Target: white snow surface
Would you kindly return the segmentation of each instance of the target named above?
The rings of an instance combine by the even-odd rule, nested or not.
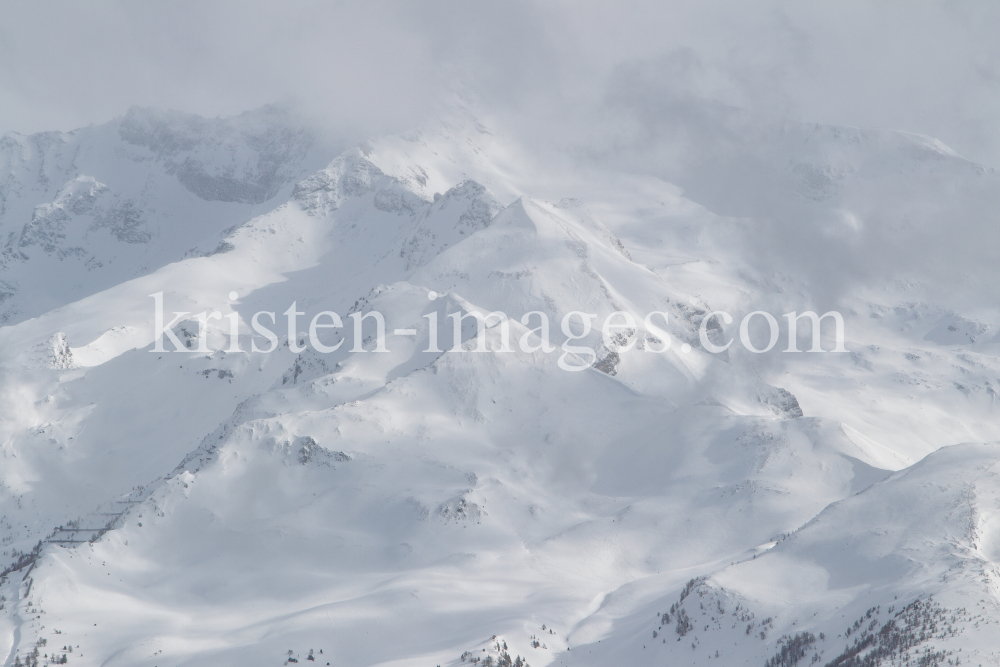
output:
[[[133,108],[121,120],[71,133],[0,139],[0,319],[0,661],[118,666],[323,664],[392,667],[504,663],[508,654],[532,665],[1000,665],[1000,358],[1000,314],[984,292],[942,299],[941,280],[918,261],[873,269],[860,284],[822,253],[829,248],[954,224],[950,213],[984,211],[1000,192],[1000,178],[932,139],[894,132],[781,124],[732,148],[735,162],[756,150],[764,191],[738,201],[693,167],[680,187],[652,167],[550,160],[464,111],[419,131],[376,139],[331,157],[275,108],[217,120]],[[737,319],[711,334],[718,342],[736,337],[743,314],[835,309],[845,315],[847,353],[784,353],[750,354],[737,342],[723,355],[702,350],[697,329],[708,312],[726,309]],[[578,373],[559,369],[557,352],[522,352],[522,313],[545,311],[559,346],[561,316],[576,311],[633,314],[637,328],[609,347],[592,331],[597,364]],[[326,309],[341,314],[376,311],[385,315],[388,352],[353,351],[349,341],[331,354],[291,349],[308,338],[308,319]],[[449,312],[509,313],[512,351],[501,353],[501,326],[486,329],[484,354],[473,326],[453,342]],[[153,352],[153,294],[162,292],[166,311],[190,313],[174,328],[189,349]],[[977,251],[941,243],[933,264],[997,277]],[[651,311],[667,312],[671,347],[661,355],[642,318]],[[250,326],[257,311],[275,311],[278,347],[271,353]],[[210,321],[203,340],[192,312],[236,313],[241,335],[233,342],[227,319]],[[780,249],[790,209],[811,245]],[[437,312],[443,352],[427,352],[429,314]],[[290,340],[281,313],[294,302],[305,315]],[[828,267],[825,283],[816,282],[815,264]],[[762,262],[760,239],[775,251]]]

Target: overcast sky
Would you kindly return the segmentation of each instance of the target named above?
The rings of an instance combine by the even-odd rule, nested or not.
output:
[[[335,130],[372,134],[418,123],[447,94],[459,88],[474,93],[499,114],[524,123],[556,124],[561,109],[573,108],[578,119],[608,103],[615,73],[642,63],[648,69],[683,58],[698,65],[689,84],[699,95],[755,110],[808,121],[900,129],[936,136],[967,157],[1000,167],[1000,4],[981,0],[968,1],[706,2],[411,2],[211,1],[150,2],[0,1],[0,131],[65,130],[114,118],[133,104],[173,108],[208,115],[231,114],[273,101],[291,103]]]

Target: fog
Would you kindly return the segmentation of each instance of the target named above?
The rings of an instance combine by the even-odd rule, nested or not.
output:
[[[217,0],[205,2],[148,3],[4,2],[0,36],[0,130],[27,132],[71,128],[109,120],[133,104],[173,108],[209,116],[231,114],[272,102],[286,102],[337,134],[376,134],[414,125],[455,90],[479,96],[491,109],[542,134],[565,130],[560,119],[571,114],[582,121],[601,110],[615,92],[612,81],[623,68],[662,63],[681,54],[700,69],[692,83],[700,96],[760,112],[812,122],[901,129],[936,136],[966,157],[989,164],[1000,163],[1000,89],[998,83],[1000,46],[993,37],[1000,7],[982,2],[801,3],[680,2],[416,3],[240,2]]]
[[[782,145],[808,136],[808,123],[899,130],[935,137],[962,156],[990,167],[1000,166],[1000,43],[994,37],[1000,6],[981,2],[685,2],[414,3],[214,2],[141,3],[5,2],[0,38],[0,131],[68,130],[120,116],[131,104],[176,109],[208,116],[229,115],[270,103],[281,103],[340,145],[412,127],[438,115],[458,95],[470,101],[554,171],[559,161],[654,175],[680,186],[685,194],[719,214],[755,220],[735,241],[762,267],[800,275],[817,299],[832,303],[848,288],[916,276],[955,306],[977,303],[995,281],[992,253],[998,242],[996,179],[951,181],[923,173],[896,180],[882,172],[869,174],[821,205],[806,205],[789,195],[788,166],[801,147]]]

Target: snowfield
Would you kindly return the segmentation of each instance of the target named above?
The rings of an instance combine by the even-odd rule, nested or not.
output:
[[[1000,665],[1000,312],[989,297],[996,285],[994,213],[1000,177],[931,139],[903,133],[725,118],[726,150],[707,151],[696,161],[666,162],[658,140],[589,159],[534,153],[464,109],[419,131],[376,139],[333,156],[276,108],[218,120],[133,108],[119,120],[69,133],[0,138],[0,573],[0,659],[11,665],[193,666],[314,664],[344,666],[835,665]],[[787,341],[759,356],[738,345],[740,318],[757,310],[773,313],[838,310],[845,317],[846,353],[783,353]],[[345,340],[351,313],[384,315],[388,353],[344,344],[334,352],[295,351],[318,311],[338,312],[348,324],[325,340]],[[632,314],[637,325],[608,342],[597,327],[581,342],[595,349],[593,366],[577,373],[560,369],[561,317],[571,311]],[[184,349],[154,352],[154,293],[167,313],[219,311],[203,331],[192,314],[172,328]],[[531,310],[548,314],[555,352],[525,351],[515,341],[539,339],[519,319]],[[509,313],[511,351],[495,321],[480,334],[468,319],[456,341],[449,313]],[[737,340],[724,354],[706,352],[698,332],[712,311],[730,311],[733,323],[706,322],[714,345]],[[275,312],[276,350],[256,331],[250,320],[257,311]],[[651,311],[666,313],[670,348],[643,321]],[[290,338],[281,313],[294,302],[306,315]],[[443,352],[427,352],[435,316]],[[812,331],[800,323],[798,348],[809,349]],[[928,258],[912,254],[918,240],[937,248]],[[956,219],[985,230],[975,243]]]

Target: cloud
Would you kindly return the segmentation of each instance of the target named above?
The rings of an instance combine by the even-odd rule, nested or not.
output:
[[[219,0],[141,3],[118,0],[92,3],[65,1],[6,3],[0,34],[0,128],[27,131],[68,128],[112,118],[133,104],[173,108],[209,115],[231,114],[274,101],[296,101],[309,115],[326,123],[373,133],[414,123],[457,87],[474,92],[492,108],[526,124],[533,121],[558,130],[558,117],[570,105],[594,111],[616,69],[688,51],[708,69],[701,94],[747,108],[809,121],[903,129],[937,136],[972,158],[993,163],[1000,152],[1000,47],[992,34],[1000,8],[983,2],[806,3],[774,0],[759,3],[678,0],[670,3],[577,1],[484,3],[459,1],[338,3],[304,0],[289,2]]]
[[[1,127],[26,132],[54,129],[65,130],[117,116],[133,104],[179,109],[210,116],[233,114],[271,102],[292,102],[318,122],[373,133],[416,122],[445,94],[464,81],[510,91],[538,74],[531,57],[545,52],[545,38],[531,6],[505,3],[502,10],[486,3],[376,3],[189,1],[170,3],[101,2],[97,3],[45,2],[8,6],[0,33],[0,94],[5,100],[0,116]]]
[[[597,165],[654,174],[682,186],[690,197],[723,214],[753,217],[756,227],[744,240],[762,261],[797,270],[832,298],[848,283],[903,275],[917,256],[926,275],[947,279],[950,261],[966,251],[984,283],[992,279],[989,250],[998,240],[989,225],[993,188],[915,175],[929,184],[923,207],[908,204],[911,191],[885,174],[866,174],[875,192],[860,180],[817,204],[795,188],[824,188],[823,179],[838,180],[835,154],[801,158],[809,143],[808,131],[787,121],[905,130],[938,137],[963,155],[987,164],[1000,165],[1000,44],[990,30],[1000,20],[1000,5],[972,1],[807,3],[778,0],[756,3],[692,0],[605,3],[592,1],[512,2],[242,2],[223,0],[141,3],[120,0],[94,3],[64,2],[7,3],[0,36],[0,128],[27,131],[67,129],[116,117],[133,104],[179,109],[209,116],[232,114],[278,100],[296,108],[309,121],[346,140],[402,130],[420,123],[456,91],[464,91],[530,147]],[[946,211],[931,206],[941,200],[954,202]],[[864,161],[843,165],[844,170],[864,168]],[[951,231],[941,219],[963,221]],[[955,186],[958,198],[940,190]]]

